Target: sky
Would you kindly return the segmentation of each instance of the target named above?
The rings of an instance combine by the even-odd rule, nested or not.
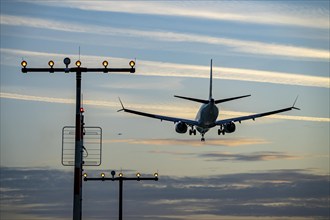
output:
[[[238,220],[263,219],[329,219],[329,86],[330,1],[103,1],[1,0],[0,31],[1,73],[0,110],[1,122],[0,169],[1,219],[72,219],[73,167],[62,165],[62,128],[75,124],[75,75],[63,73],[21,73],[21,61],[26,59],[28,67],[47,67],[48,60],[53,60],[56,67],[64,67],[63,59],[70,56],[72,64],[80,58],[83,67],[102,67],[102,60],[109,60],[109,67],[127,67],[130,60],[136,60],[136,73],[87,73],[82,75],[82,90],[86,126],[102,127],[102,146],[101,165],[83,167],[90,177],[99,176],[101,171],[110,176],[110,170],[122,171],[127,176],[134,176],[137,171],[149,177],[155,172],[159,172],[159,182],[125,182],[124,191],[124,219],[233,219]],[[296,106],[301,109],[237,124],[235,133],[218,136],[216,127],[205,135],[205,143],[200,142],[200,135],[177,134],[173,123],[117,112],[120,108],[119,96],[126,107],[157,114],[194,119],[200,104],[174,98],[177,95],[208,99],[210,62],[213,58],[213,97],[219,99],[251,94],[250,97],[218,105],[221,119],[274,110],[291,106],[298,95]],[[117,219],[118,186],[112,182],[83,182],[83,219]],[[93,146],[86,144],[87,150]]]

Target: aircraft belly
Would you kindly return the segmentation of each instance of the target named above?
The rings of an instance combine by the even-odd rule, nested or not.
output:
[[[202,125],[203,125],[210,126],[208,125],[214,124],[214,123],[216,120],[218,116],[218,109],[216,108],[206,108],[202,110],[200,117],[200,121]]]
[[[196,127],[197,131],[203,134],[204,134],[210,129],[206,128],[200,127]]]
[[[204,133],[208,131],[210,127],[214,127],[212,125],[214,124],[218,116],[218,108],[214,105],[206,104],[208,105],[203,105],[200,109],[196,117],[196,119],[199,123],[199,124],[196,128],[199,132]]]

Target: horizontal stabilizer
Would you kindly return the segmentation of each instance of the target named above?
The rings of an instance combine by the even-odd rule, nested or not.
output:
[[[243,98],[251,96],[252,95],[245,95],[243,96],[234,97],[230,98],[224,99],[215,100],[215,104],[223,103],[224,102],[231,101],[237,99]]]
[[[174,97],[188,100],[201,103],[207,104],[209,101],[210,100],[205,100],[193,98],[188,97],[178,96],[174,95]]]

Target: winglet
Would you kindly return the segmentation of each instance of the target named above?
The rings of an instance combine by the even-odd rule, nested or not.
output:
[[[118,112],[126,110],[125,109],[125,108],[119,96],[118,98],[122,107],[122,109],[118,110],[116,111]]]
[[[301,110],[300,108],[295,107],[296,102],[299,96],[300,95],[298,95],[295,100],[292,106],[292,109]]]

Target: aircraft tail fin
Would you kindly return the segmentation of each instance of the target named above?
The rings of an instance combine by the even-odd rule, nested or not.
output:
[[[209,94],[209,100],[213,99],[212,98],[212,77],[213,79],[212,70],[212,60],[211,58],[210,67],[210,79]]]
[[[211,58],[210,67],[210,77],[209,94],[209,99],[207,100],[194,98],[181,96],[174,95],[174,97],[175,97],[188,100],[205,104],[209,103],[212,99],[213,102],[212,89],[212,81],[213,77],[212,66],[212,60]],[[214,100],[214,103],[217,104],[230,101],[237,99],[243,98],[251,96],[252,95],[243,95],[245,96],[240,96],[228,98],[224,99]]]
[[[213,78],[212,73],[212,60],[211,58],[210,67],[210,80],[209,95],[209,99],[207,100],[194,98],[181,96],[174,95],[174,97],[184,99],[191,101],[197,102],[205,104],[209,103],[213,98],[212,97],[212,76]]]

